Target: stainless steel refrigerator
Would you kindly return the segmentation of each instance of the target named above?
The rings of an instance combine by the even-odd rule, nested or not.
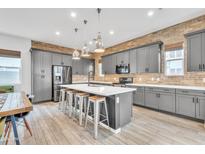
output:
[[[60,85],[67,84],[72,84],[72,67],[68,66],[54,65],[52,67],[52,97],[53,101],[57,102],[58,100],[59,102],[60,90],[61,89]]]

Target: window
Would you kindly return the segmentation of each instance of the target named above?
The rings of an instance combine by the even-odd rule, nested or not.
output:
[[[177,76],[184,75],[184,50],[182,49],[175,49],[177,50],[170,51],[166,51],[165,54],[165,75],[170,76]]]
[[[21,62],[20,58],[12,58],[4,57],[0,57],[0,85],[10,85],[19,84],[20,82],[20,74]]]

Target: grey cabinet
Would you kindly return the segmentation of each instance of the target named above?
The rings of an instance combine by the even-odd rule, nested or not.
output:
[[[52,86],[51,72],[52,66],[52,58],[51,53],[47,52],[37,51],[33,51],[32,54],[32,66],[33,70],[32,79],[32,91],[35,97],[34,96],[33,102],[38,102],[42,101],[51,100],[52,90],[51,86]]]
[[[149,46],[145,47],[139,48],[136,50],[136,72],[140,72],[138,73],[144,72],[155,73],[159,72],[159,55],[160,51],[159,46],[158,44]]]
[[[72,71],[73,75],[82,75],[83,73],[83,63],[82,59],[78,60],[73,60],[72,63]]]
[[[148,51],[146,47],[142,47],[144,48],[138,48],[136,51],[136,62],[137,60],[136,67],[136,72],[140,72],[138,73],[144,72],[148,72],[149,70],[149,65],[148,60],[149,62],[148,55]]]
[[[114,74],[116,69],[116,54],[112,54],[114,55],[110,55],[102,57],[102,73],[107,74]]]
[[[55,65],[59,65],[72,66],[72,56],[70,55],[60,54],[56,53],[52,53],[52,64]]]
[[[195,97],[191,95],[189,95],[177,94],[176,97],[176,113],[178,114],[185,115],[191,117],[195,117]]]
[[[158,88],[146,87],[145,90],[145,106],[152,108],[157,109],[164,111],[171,112],[175,113],[175,90],[170,89],[166,88]]]
[[[116,54],[116,65],[125,64],[129,64],[129,51],[124,51],[126,52],[121,52]]]
[[[193,34],[193,35],[187,37],[188,51],[188,71],[204,71],[205,69],[205,33],[204,32],[202,33]]]
[[[83,58],[79,60],[73,60],[72,63],[72,71],[73,75],[88,75],[88,72],[91,71],[95,71],[94,67],[95,65],[94,60],[89,59],[85,59]]]
[[[196,98],[196,118],[198,119],[205,120],[205,97],[199,96]]]
[[[130,73],[136,73],[137,71],[137,65],[136,67],[137,63],[136,54],[136,49],[133,49],[129,51],[129,57],[130,69]]]
[[[70,55],[62,55],[62,64],[66,66],[72,66],[72,56]]]
[[[62,55],[61,54],[53,53],[52,54],[52,64],[55,65],[62,65]]]
[[[159,46],[157,43],[156,45],[152,45],[148,47],[146,48],[148,48],[147,51],[148,49],[147,54],[148,58],[147,58],[149,65],[149,67],[148,72],[151,73],[155,73],[159,72],[159,63],[160,57],[159,59],[160,51]]]
[[[136,91],[134,91],[133,98],[133,104],[144,106],[145,105],[144,100],[144,87],[137,87]]]
[[[154,92],[149,91],[145,91],[145,106],[148,107],[156,109],[158,109],[158,94]]]
[[[160,92],[158,96],[159,100],[158,103],[159,101],[159,110],[170,112],[173,112],[174,114],[175,110],[175,93],[164,93]]]

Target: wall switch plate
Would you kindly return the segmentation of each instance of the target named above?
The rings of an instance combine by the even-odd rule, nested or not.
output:
[[[116,103],[119,103],[119,97],[116,97]]]

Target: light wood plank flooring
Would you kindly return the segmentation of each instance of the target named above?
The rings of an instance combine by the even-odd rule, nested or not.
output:
[[[202,123],[181,118],[158,112],[143,108],[134,106],[133,109],[133,117],[132,122],[122,129],[121,133],[115,134],[101,127],[99,133],[99,137],[96,141],[93,137],[92,130],[92,124],[89,125],[87,129],[81,127],[66,115],[58,110],[57,104],[51,102],[34,105],[34,109],[31,114],[27,118],[31,126],[33,133],[32,138],[24,127],[20,126],[18,128],[19,131],[21,144],[36,144],[40,145],[45,144],[141,144],[205,144],[205,129]],[[14,144],[12,134],[10,139],[9,144]]]

